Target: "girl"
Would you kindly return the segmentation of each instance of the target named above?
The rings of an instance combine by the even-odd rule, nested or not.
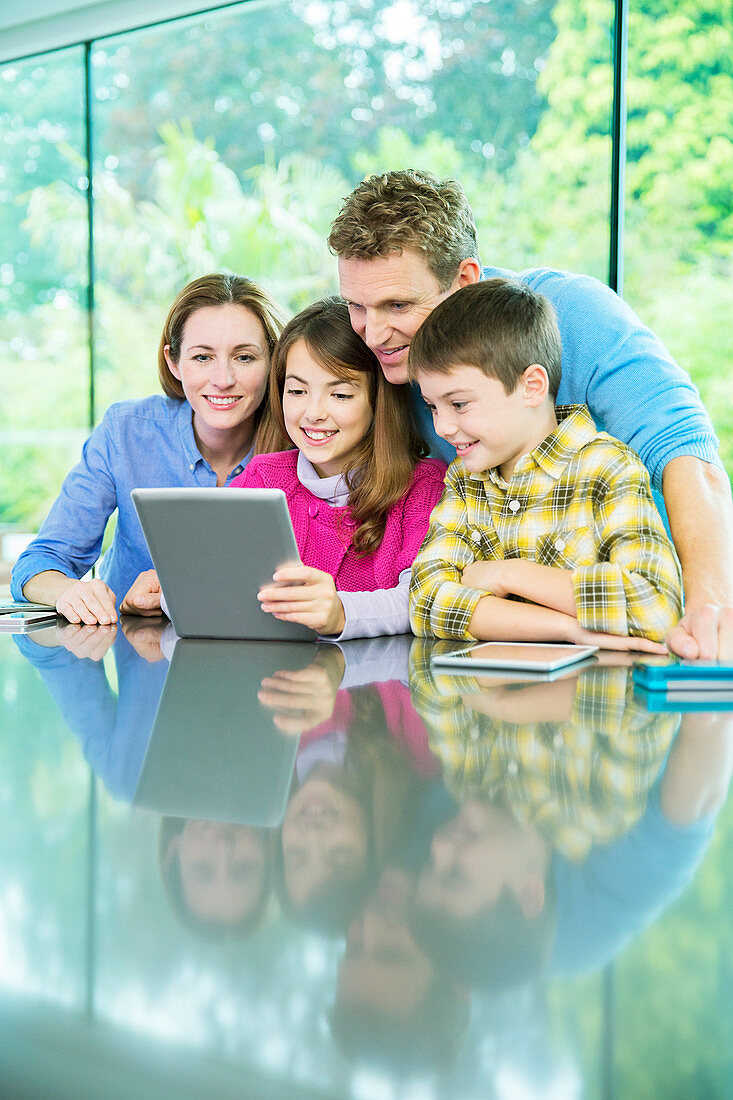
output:
[[[407,392],[386,382],[375,356],[352,330],[346,305],[336,298],[316,302],[289,322],[276,346],[270,371],[269,424],[263,427],[262,451],[294,445],[296,449],[256,456],[243,474],[231,481],[233,486],[281,488],[285,491],[303,565],[282,567],[259,593],[262,609],[278,618],[301,623],[323,634],[346,637],[409,633],[407,598],[411,564],[427,532],[430,513],[443,492],[444,462],[422,458],[424,447],[412,425]]]
[[[190,282],[174,301],[163,328],[158,355],[158,374],[164,394],[113,405],[85,445],[79,464],[70,472],[38,535],[20,556],[13,571],[11,588],[14,598],[53,604],[71,623],[112,623],[117,620],[116,600],[123,597],[121,610],[147,612],[160,606],[159,594],[138,607],[130,598],[143,570],[150,570],[151,560],[129,493],[135,487],[224,485],[239,473],[252,456],[268,374],[270,356],[281,327],[275,305],[249,278],[215,273]],[[98,579],[81,580],[99,556],[107,521],[116,509],[119,513],[112,545],[100,563]]]

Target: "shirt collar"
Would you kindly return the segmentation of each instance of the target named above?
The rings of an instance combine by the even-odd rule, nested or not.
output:
[[[185,460],[190,470],[193,471],[198,463],[206,463],[197,446],[192,422],[193,416],[190,404],[186,400],[182,400],[179,404],[177,415],[180,437]],[[252,446],[247,454],[235,468],[229,473],[228,481],[242,472],[254,455],[255,444],[253,439]]]
[[[554,408],[559,425],[533,451],[519,459],[512,476],[529,471],[538,467],[550,476],[557,480],[581,448],[596,437],[597,431],[586,405],[558,405]],[[500,474],[497,467],[479,474],[468,475],[483,480],[489,480],[503,490],[508,489],[508,484]]]
[[[180,439],[184,455],[191,472],[198,463],[204,461],[196,444],[192,422],[192,409],[187,400],[180,400],[177,415]]]
[[[299,451],[297,463],[297,477],[301,484],[315,496],[328,502],[335,506],[343,506],[348,502],[349,488],[344,474],[337,474],[329,477],[321,478],[313,466],[303,453]]]

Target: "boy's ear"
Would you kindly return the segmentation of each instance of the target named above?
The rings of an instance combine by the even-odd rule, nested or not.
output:
[[[549,393],[549,381],[546,368],[540,364],[531,364],[524,372],[521,377],[521,381],[525,402],[530,407],[537,407],[546,399]]]

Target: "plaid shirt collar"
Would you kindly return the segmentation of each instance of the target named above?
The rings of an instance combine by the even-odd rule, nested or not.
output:
[[[516,465],[513,476],[539,468],[555,480],[559,479],[565,469],[583,447],[597,436],[596,428],[586,405],[575,404],[571,405],[556,405],[555,411],[558,422],[557,428],[548,436],[530,453],[521,457]],[[467,473],[467,477],[485,482],[490,481],[504,491],[509,486],[496,467],[480,473]]]

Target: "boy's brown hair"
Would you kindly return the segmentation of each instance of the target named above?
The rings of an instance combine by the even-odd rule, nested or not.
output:
[[[463,287],[439,303],[419,328],[410,345],[408,361],[408,373],[411,380],[416,380],[418,371],[446,373],[458,365],[475,366],[488,376],[499,380],[508,394],[513,392],[527,367],[536,363],[544,366],[548,374],[550,395],[555,398],[561,381],[561,340],[555,312],[549,300],[520,282],[501,278],[492,278]]]

